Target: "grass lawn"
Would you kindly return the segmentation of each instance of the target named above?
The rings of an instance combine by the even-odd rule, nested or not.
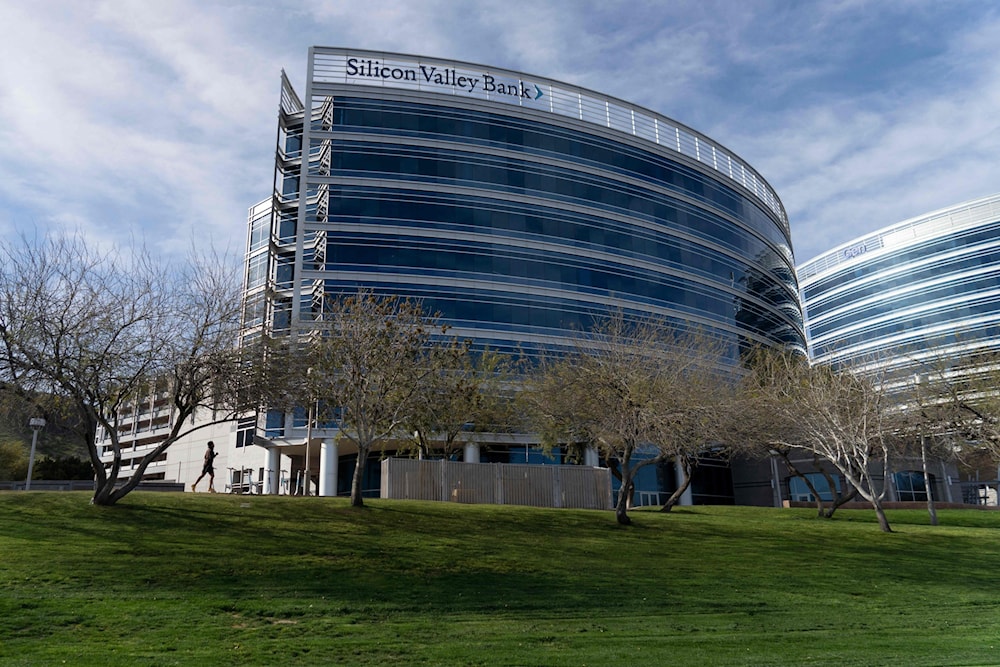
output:
[[[925,512],[889,511],[894,534],[880,534],[872,512],[840,512],[834,521],[816,520],[813,511],[728,507],[680,508],[673,513],[635,512],[633,527],[617,527],[612,513],[377,500],[356,511],[344,499],[133,493],[115,508],[91,507],[87,493],[0,493],[0,665],[276,665],[281,664],[424,665],[1000,665],[1000,511],[940,511],[941,527],[929,527]]]

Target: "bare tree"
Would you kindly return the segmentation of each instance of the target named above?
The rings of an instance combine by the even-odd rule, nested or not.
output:
[[[426,375],[421,389],[416,396],[415,408],[409,415],[405,424],[406,433],[411,434],[417,451],[426,458],[435,450],[447,457],[468,441],[475,433],[490,432],[509,432],[514,425],[513,404],[513,362],[509,356],[493,350],[472,351],[468,341],[454,340],[432,348],[432,372]]]
[[[26,237],[0,243],[0,377],[6,390],[51,400],[41,409],[67,409],[75,419],[75,430],[86,446],[95,475],[94,504],[113,505],[137,486],[149,464],[187,432],[229,419],[248,406],[236,402],[247,393],[233,388],[241,378],[239,356],[234,346],[239,306],[239,275],[214,256],[193,257],[177,271],[158,265],[145,250],[98,249],[87,244],[81,236],[51,236],[39,239]],[[129,478],[121,481],[121,419],[127,404],[156,386],[170,392],[174,418],[166,438],[144,456]],[[112,456],[110,467],[104,468],[96,441],[100,429],[109,437]],[[192,427],[190,420],[196,409],[214,410],[215,417]]]
[[[425,316],[419,303],[392,296],[382,296],[363,290],[356,294],[329,299],[323,321],[318,323],[311,340],[298,353],[298,365],[307,367],[305,390],[307,394],[299,397],[299,405],[318,399],[320,420],[337,421],[341,436],[357,446],[358,456],[352,483],[351,506],[363,507],[362,484],[365,464],[374,446],[387,439],[404,437],[400,430],[417,409],[426,380],[436,369],[431,351],[435,335],[444,335],[446,328],[437,322],[437,316]]]
[[[668,329],[661,331],[663,351],[658,354],[657,370],[661,392],[656,402],[659,414],[660,425],[655,446],[664,458],[672,459],[681,472],[681,479],[678,487],[661,507],[661,511],[670,513],[690,486],[694,467],[702,456],[722,457],[729,454],[732,448],[727,445],[723,413],[733,405],[735,388],[738,375],[730,360],[733,356],[725,340],[700,331],[677,332]]]
[[[811,366],[801,357],[761,349],[752,359],[750,371],[744,378],[742,393],[745,416],[758,415],[747,420],[758,432],[754,439],[764,446],[798,449],[820,456],[834,466],[851,486],[875,508],[881,530],[891,532],[882,504],[885,494],[891,456],[892,419],[893,403],[889,398],[883,375],[877,372],[864,375],[822,365]],[[881,470],[882,484],[876,484],[875,470]]]
[[[698,334],[684,334],[660,319],[629,320],[620,312],[601,321],[586,335],[581,336],[575,349],[546,359],[525,385],[524,397],[529,403],[543,438],[547,443],[590,444],[598,447],[620,476],[620,489],[615,518],[623,526],[631,523],[628,513],[636,474],[644,467],[674,458],[690,478],[690,458],[711,442],[706,438],[710,408],[703,402],[713,379],[721,376],[716,348],[705,345],[705,338]],[[672,507],[686,487],[682,486],[665,507]]]
[[[744,378],[734,397],[734,401],[722,415],[725,422],[721,427],[722,439],[739,455],[752,459],[779,459],[792,477],[802,480],[814,502],[818,518],[832,518],[838,508],[857,497],[857,490],[849,483],[839,485],[839,475],[835,476],[830,469],[830,464],[819,452],[790,447],[782,439],[788,434],[775,435],[782,430],[767,402],[773,399],[760,384],[770,385],[773,380],[764,380],[761,376],[775,371],[764,371],[758,368],[754,371],[747,370],[751,375]],[[749,368],[775,355],[794,354],[770,350],[754,350],[745,358]],[[827,501],[811,474],[820,474],[832,499]],[[806,468],[802,459],[803,453],[812,469]],[[786,363],[799,363],[791,357]]]
[[[961,403],[953,401],[958,395],[945,366],[924,363],[922,373],[918,373],[906,379],[905,385],[897,390],[898,405],[896,442],[896,450],[903,456],[920,459],[930,525],[938,525],[937,511],[929,469],[929,462],[932,458],[939,460],[951,458],[954,450],[955,425],[963,419]]]
[[[953,435],[952,444],[960,446],[959,454],[963,456],[980,456],[984,454],[994,461],[1000,461],[1000,353],[989,351],[958,351],[949,358],[936,358],[923,362],[915,392],[932,430],[943,431]]]
[[[976,469],[980,464],[995,465],[1000,459],[1000,355],[974,336],[965,342],[960,332],[950,334],[946,340],[930,340],[908,355],[915,364],[916,372],[907,379],[907,385],[901,392],[905,405],[905,431],[909,436],[906,445],[910,454],[921,459],[929,513],[932,524],[936,525],[937,519],[928,464],[929,460],[955,460],[967,468]]]
[[[857,490],[849,483],[845,484],[844,488],[839,488],[837,481],[828,469],[823,457],[814,452],[810,452],[812,456],[812,466],[823,478],[831,495],[830,503],[826,504],[820,492],[807,472],[800,469],[792,457],[792,448],[782,445],[770,444],[761,449],[769,455],[776,455],[782,460],[788,470],[793,476],[803,480],[815,502],[819,518],[833,518],[837,509],[857,497]]]
[[[25,446],[18,440],[0,440],[0,481],[5,481],[25,478],[28,465],[28,456]]]

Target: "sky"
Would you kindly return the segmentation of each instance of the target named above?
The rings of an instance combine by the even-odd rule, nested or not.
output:
[[[683,123],[721,143],[754,167],[775,189],[788,211],[797,263],[889,224],[1000,191],[1000,4],[985,1],[911,0],[309,0],[256,2],[199,0],[2,0],[0,16],[0,233],[6,235],[51,230],[76,231],[101,244],[135,240],[168,256],[205,244],[240,255],[245,243],[247,207],[270,195],[281,69],[303,93],[308,46],[315,45],[394,51],[481,63],[563,81],[639,104]]]

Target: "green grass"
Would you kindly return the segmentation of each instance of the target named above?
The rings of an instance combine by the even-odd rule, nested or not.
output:
[[[0,493],[0,665],[254,665],[293,664],[394,665],[1000,665],[1000,512],[942,511],[940,527],[930,527],[923,512],[889,512],[896,533],[880,534],[871,512],[840,512],[834,521],[815,520],[811,510],[683,507],[673,513],[635,512],[633,527],[616,526],[612,513],[376,500],[356,511],[340,499],[133,493],[115,508],[91,507],[85,493]]]

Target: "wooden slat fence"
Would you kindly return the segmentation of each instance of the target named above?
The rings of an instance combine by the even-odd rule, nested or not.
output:
[[[382,461],[381,478],[381,498],[448,501],[468,503],[524,505],[542,507],[593,509],[612,509],[611,473],[609,469],[584,466],[483,463],[466,463],[443,460],[422,460],[402,458],[388,458]]]

